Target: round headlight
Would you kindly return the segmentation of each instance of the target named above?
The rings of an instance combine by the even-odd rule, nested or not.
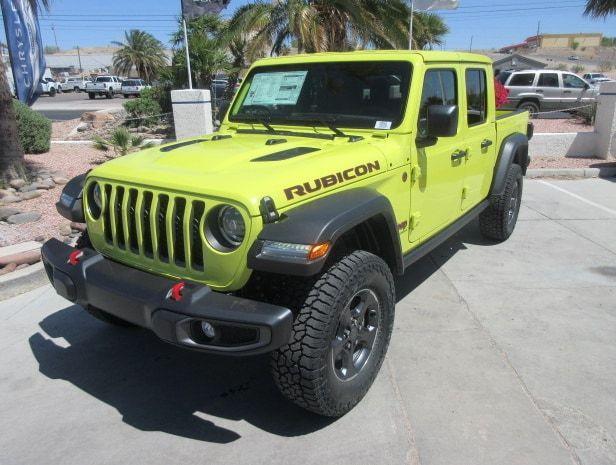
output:
[[[102,211],[102,194],[100,186],[97,182],[93,182],[88,189],[88,206],[90,213],[94,219],[98,219]]]
[[[245,222],[239,211],[234,206],[224,206],[218,210],[218,228],[224,240],[231,246],[236,247],[240,245],[244,239],[245,235]]]

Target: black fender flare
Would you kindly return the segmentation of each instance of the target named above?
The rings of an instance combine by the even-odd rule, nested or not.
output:
[[[504,191],[507,173],[511,164],[515,162],[520,165],[525,175],[529,162],[529,158],[528,154],[529,148],[529,141],[527,136],[521,133],[514,133],[506,138],[501,145],[498,157],[494,170],[493,179],[490,191],[490,196],[496,196],[501,195]]]
[[[357,188],[333,194],[301,205],[285,213],[278,222],[265,225],[248,254],[248,267],[254,270],[300,276],[312,276],[321,272],[327,256],[311,262],[304,260],[300,262],[264,256],[261,252],[264,241],[273,241],[285,243],[311,245],[329,241],[335,246],[337,240],[347,232],[367,221],[374,219],[384,220],[388,237],[380,239],[392,242],[395,271],[403,273],[403,263],[399,233],[393,209],[388,199],[374,190],[363,188]]]
[[[56,204],[56,208],[59,214],[70,221],[78,223],[85,223],[83,207],[83,188],[87,174],[85,173],[72,178],[64,187],[60,199]]]

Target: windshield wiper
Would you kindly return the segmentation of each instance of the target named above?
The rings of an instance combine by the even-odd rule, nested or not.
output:
[[[239,115],[235,115],[232,117],[236,120],[241,122],[256,123],[262,124],[268,131],[272,132],[276,132],[275,128],[271,127],[271,113],[266,109],[264,108],[257,111],[253,110],[254,116],[249,114]]]

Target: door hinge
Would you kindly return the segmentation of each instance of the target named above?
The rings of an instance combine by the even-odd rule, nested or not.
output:
[[[416,229],[419,225],[420,224],[421,214],[420,212],[416,212],[411,215],[410,220],[410,229],[412,230]]]
[[[420,166],[416,165],[413,165],[411,169],[411,175],[410,173],[411,182],[414,183],[418,181],[421,175],[421,170]]]

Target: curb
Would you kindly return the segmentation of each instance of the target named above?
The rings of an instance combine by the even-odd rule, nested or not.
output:
[[[48,283],[48,279],[42,261],[28,267],[5,275],[0,277],[0,294],[3,300],[19,295],[44,285]]]
[[[579,179],[592,178],[607,178],[616,176],[616,167],[604,167],[600,168],[565,168],[553,169],[549,168],[545,169],[527,169],[526,177],[531,179],[549,177],[562,177]]]

